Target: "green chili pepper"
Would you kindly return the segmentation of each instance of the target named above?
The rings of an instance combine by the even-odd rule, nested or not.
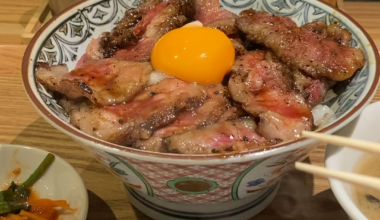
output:
[[[30,193],[29,187],[33,185],[43,174],[52,163],[54,160],[54,155],[49,153],[44,159],[38,167],[26,181],[20,185],[15,184],[12,180],[10,187],[6,190],[0,192],[0,215],[12,212],[20,211],[21,209],[28,210],[30,206],[25,203],[29,197]]]

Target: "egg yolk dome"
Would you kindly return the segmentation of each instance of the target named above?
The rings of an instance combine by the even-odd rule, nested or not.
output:
[[[202,85],[209,85],[222,82],[225,74],[229,72],[235,60],[235,51],[231,41],[224,33],[219,30],[206,27],[187,27],[173,30],[164,35],[155,45],[152,52],[151,61],[154,69],[173,76],[188,82],[196,82]]]

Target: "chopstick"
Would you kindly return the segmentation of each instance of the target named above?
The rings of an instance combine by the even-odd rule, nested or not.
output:
[[[380,178],[372,177],[364,175],[329,169],[300,162],[296,162],[294,167],[298,170],[306,172],[312,174],[324,177],[337,179],[346,182],[369,188],[376,190],[380,190]],[[334,144],[338,146],[342,146],[349,147],[360,150],[368,152],[380,154],[380,144],[368,141],[357,140],[349,138],[307,131],[303,131],[302,134],[303,137],[313,138],[323,142]]]
[[[344,137],[325,134],[314,132],[307,131],[303,131],[302,134],[303,137],[313,138],[324,142],[342,146],[350,147],[356,149],[373,153],[377,153],[380,154],[380,144],[368,141],[357,140],[349,138]]]
[[[358,185],[376,190],[380,190],[380,178],[377,178],[363,175],[359,174],[344,172],[345,171],[332,170],[325,168],[317,166],[306,164],[307,163],[296,162],[295,164],[295,168],[301,171],[324,177],[332,178]]]

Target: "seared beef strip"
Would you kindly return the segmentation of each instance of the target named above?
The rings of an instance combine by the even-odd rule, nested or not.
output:
[[[162,143],[162,137],[159,137],[153,136],[146,140],[140,140],[135,143],[132,147],[135,148],[142,150],[144,150],[156,152],[167,153],[167,149],[165,148],[164,147]]]
[[[241,118],[237,120],[227,121],[208,126],[202,129],[189,131],[179,135],[175,135],[165,138],[163,142],[166,149],[171,153],[190,154],[203,154],[220,153],[239,152],[256,149],[266,146],[266,140],[262,137],[255,133],[256,124],[252,118]]]
[[[143,36],[135,46],[131,46],[125,49],[117,51],[116,52],[114,57],[120,59],[126,60],[141,61],[149,61],[150,59],[151,53],[156,42],[165,34],[171,30],[178,28],[182,26],[193,19],[195,12],[194,4],[194,0],[168,0],[170,1],[161,3],[158,8],[162,3],[165,7],[156,12],[154,16],[152,16],[150,23],[146,26],[146,30]]]
[[[112,57],[114,56],[119,59],[138,61],[148,61],[150,58],[150,54],[156,41],[167,32],[173,29],[180,27],[194,17],[195,11],[193,0],[171,0],[164,2],[161,0],[143,1],[137,8],[127,10],[124,16],[117,25],[111,32],[103,32],[100,37],[91,41],[86,50],[86,52],[78,62],[76,67],[78,67],[91,60],[95,60]]]
[[[239,113],[236,107],[232,106],[229,100],[229,94],[226,88],[220,84],[216,84],[207,88],[207,98],[200,107],[190,111],[186,111],[179,114],[177,118],[174,122],[167,126],[157,130],[153,133],[152,137],[147,140],[137,142],[134,147],[141,149],[155,151],[161,151],[163,150],[161,146],[162,142],[161,141],[163,137],[167,137],[173,135],[181,134],[187,131],[202,128],[215,123],[229,120],[236,119]]]
[[[260,119],[257,132],[269,140],[273,139],[285,141],[292,140],[298,138],[300,134],[303,130],[313,130],[313,117],[310,109],[303,97],[293,92],[284,93],[280,90],[274,89],[264,91],[257,95],[251,101],[246,107],[243,105],[247,111],[255,115],[258,115]],[[270,129],[265,129],[269,127]]]
[[[302,73],[301,71],[297,70],[292,71],[287,69],[288,68],[283,68],[283,71],[286,76],[291,78],[293,82],[293,87],[296,91],[296,92],[300,94],[305,98],[306,102],[309,106],[313,107],[321,103],[325,98],[329,90],[334,84],[334,82],[325,78],[313,78]],[[265,52],[265,60],[270,61],[277,63],[282,63],[272,52]]]
[[[297,70],[292,72],[292,74],[294,81],[294,86],[297,92],[301,94],[305,99],[308,105],[312,107],[313,107],[319,104],[324,101],[326,96],[328,92],[334,84],[334,82],[325,78],[315,79],[306,75]]]
[[[184,112],[178,116],[177,120],[170,125],[160,129],[155,132],[153,136],[165,137],[176,134],[182,133],[189,130],[205,127],[216,122],[234,119],[237,117],[237,111],[236,107],[233,107],[228,99],[229,98],[229,94],[226,88],[224,88],[221,84],[217,84],[207,88],[207,98],[201,106],[191,111]]]
[[[159,83],[149,87],[137,96],[129,103],[112,106],[107,106],[99,108],[90,108],[79,111],[73,111],[70,116],[71,122],[74,126],[87,133],[98,138],[114,143],[129,146],[131,146],[140,140],[145,140],[149,138],[154,131],[175,121],[179,113],[183,111],[190,111],[200,106],[206,97],[206,93],[203,87],[193,83],[189,83],[176,79],[165,79]]]
[[[322,36],[306,29],[297,27],[295,23],[288,17],[276,16],[266,12],[258,12],[254,10],[246,10],[241,12],[237,20],[237,27],[247,35],[247,39],[264,45],[270,49],[286,64],[294,70],[298,69],[315,78],[326,77],[335,81],[341,81],[350,78],[356,71],[364,66],[365,60],[364,52],[359,49],[341,45],[331,40],[326,39]]]
[[[340,45],[349,46],[350,42],[352,39],[352,34],[347,29],[343,28],[337,24],[335,23],[328,25],[323,22],[319,21],[314,21],[301,26],[301,30],[302,29],[316,33],[321,35],[325,38],[336,42]]]
[[[311,31],[315,33],[319,34],[325,37],[326,36],[327,24],[321,21],[312,21],[314,22],[307,23],[301,26],[300,28],[305,30],[307,31]]]
[[[267,139],[275,142],[275,144],[282,141],[295,140],[293,139],[299,138],[300,133],[304,130],[310,130],[313,125],[313,120],[311,114],[304,116],[294,115],[294,117],[290,117],[285,115],[282,115],[274,111],[269,111],[259,114],[260,122],[257,129],[257,133],[263,136]]]
[[[237,37],[235,38],[230,38],[231,41],[234,47],[235,51],[235,56],[238,57],[244,55],[246,52],[247,54],[247,49],[243,46],[243,42]]]
[[[341,45],[345,46],[349,46],[352,39],[352,35],[349,31],[349,30],[342,28],[337,24],[331,24],[327,27],[326,34],[326,38],[334,41]]]
[[[103,49],[101,48],[100,41],[104,33],[102,33],[98,38],[94,39],[92,39],[86,49],[86,51],[83,55],[78,61],[75,68],[78,68],[82,66],[86,63],[90,61],[95,60],[103,59]]]
[[[70,115],[71,112],[76,111],[80,111],[85,110],[94,106],[89,100],[85,98],[73,99],[68,98],[65,96],[64,96],[58,99],[58,101],[59,105],[63,108],[68,115]]]
[[[151,0],[142,2],[137,8],[130,9],[125,12],[124,16],[112,30],[111,32],[106,32],[102,34],[100,42],[104,58],[112,57],[115,51],[120,49],[124,49],[131,45],[135,45],[144,32],[146,28],[146,24],[150,22],[153,13],[160,10],[162,7],[162,0]]]
[[[195,5],[196,11],[195,20],[199,20],[204,26],[218,29],[222,31],[227,35],[236,34],[238,30],[235,24],[237,15],[225,9],[222,9],[219,0],[195,0]]]
[[[282,63],[269,60],[265,60],[267,51],[255,51],[248,53],[237,59],[232,69],[232,74],[228,85],[232,98],[236,101],[242,103],[242,107],[252,115],[260,118],[257,131],[267,139],[280,139],[284,141],[296,138],[302,130],[311,130],[313,125],[312,115],[310,107],[306,103],[304,98],[293,90],[293,82],[288,70]],[[265,128],[272,127],[277,129],[269,130]],[[278,121],[273,120],[275,115]],[[295,128],[289,125],[297,125]]]
[[[130,61],[126,61],[111,59],[103,59],[101,60],[88,62],[81,67],[69,72],[65,65],[53,66],[51,67],[47,64],[37,64],[36,79],[42,84],[51,90],[62,94],[70,98],[75,99],[81,97],[86,97],[96,104],[103,105],[103,106],[116,104],[130,100],[140,91],[144,89],[148,82],[152,68],[149,62],[142,63]]]
[[[126,11],[124,16],[113,29],[109,32],[103,32],[97,39],[92,39],[87,48],[86,47],[86,52],[80,59],[77,63],[76,68],[80,67],[87,62],[93,60],[97,60],[105,58],[109,58],[113,56],[115,51],[126,48],[129,46],[136,45],[138,41],[142,36],[146,30],[146,26],[145,24],[151,21],[153,15],[163,8],[162,0],[148,0],[146,1],[142,1],[137,8],[132,8]]]

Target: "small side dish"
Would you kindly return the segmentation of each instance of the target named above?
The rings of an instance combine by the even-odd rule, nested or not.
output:
[[[75,209],[71,208],[65,200],[59,200],[41,199],[37,198],[31,194],[31,188],[35,182],[39,179],[53,162],[55,157],[54,155],[49,153],[37,168],[28,179],[19,185],[12,181],[7,189],[0,192],[0,219],[9,220],[57,220],[59,215],[57,208],[59,208],[70,211],[75,211]],[[21,172],[21,168],[17,168],[11,172],[17,175]]]
[[[26,146],[1,144],[0,146],[0,220],[11,220],[78,220],[86,219],[88,208],[88,196],[87,191],[82,179],[74,168],[67,162],[58,156],[43,150]]]

